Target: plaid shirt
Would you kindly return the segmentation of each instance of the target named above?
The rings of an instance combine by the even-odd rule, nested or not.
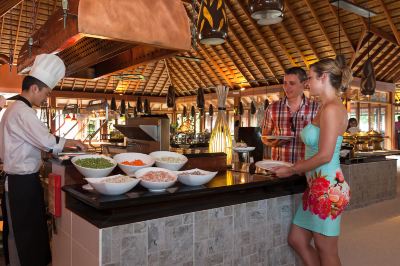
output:
[[[305,155],[305,146],[301,139],[300,134],[301,130],[309,123],[313,120],[317,113],[319,107],[318,103],[303,96],[303,99],[297,112],[292,113],[288,104],[286,96],[285,98],[271,104],[267,109],[265,113],[262,135],[265,136],[269,135],[284,136],[296,136],[289,144],[278,147],[272,147],[271,150],[272,159],[286,162],[295,163],[296,161],[304,159]]]

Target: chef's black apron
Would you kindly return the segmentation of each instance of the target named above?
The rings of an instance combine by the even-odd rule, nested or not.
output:
[[[11,215],[11,218],[18,256],[21,266],[47,266],[51,261],[51,255],[46,216],[45,206],[42,186],[41,186],[38,173],[23,175],[13,175],[7,174],[8,180],[8,192],[10,213],[6,213],[6,201],[2,199],[2,208],[4,220],[3,243],[6,259],[8,261],[8,223],[5,215]]]

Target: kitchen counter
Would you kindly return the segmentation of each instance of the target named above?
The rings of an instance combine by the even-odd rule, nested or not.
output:
[[[82,177],[71,164],[53,161],[53,173],[61,175],[63,184],[67,184],[63,188],[62,216],[56,220],[57,233],[52,236],[53,265],[112,265],[116,264],[127,265],[191,265],[224,264],[237,265],[252,261],[265,265],[284,265],[295,263],[295,257],[286,240],[300,194],[306,187],[305,177],[297,176],[280,179],[260,173],[251,174],[244,170],[220,172],[211,182],[203,186],[195,187],[184,186],[178,183],[164,193],[150,193],[139,185],[129,192],[121,196],[103,196],[95,192],[88,191],[81,189]]]

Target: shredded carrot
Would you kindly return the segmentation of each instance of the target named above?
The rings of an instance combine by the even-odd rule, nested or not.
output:
[[[145,165],[143,161],[139,159],[138,160],[128,161],[124,161],[120,164],[126,165],[133,166],[141,166]]]

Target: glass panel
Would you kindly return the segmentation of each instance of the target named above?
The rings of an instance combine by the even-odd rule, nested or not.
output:
[[[369,130],[369,126],[368,121],[369,121],[368,112],[368,108],[367,104],[362,104],[360,107],[360,116],[359,127],[361,131],[367,131]]]

